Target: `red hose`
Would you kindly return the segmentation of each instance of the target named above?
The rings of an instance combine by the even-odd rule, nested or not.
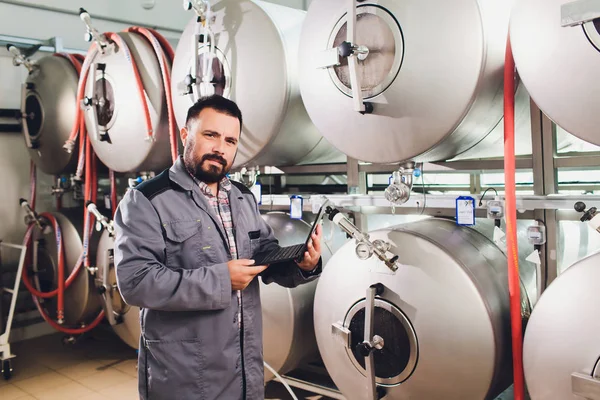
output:
[[[170,69],[174,56],[174,52],[171,46],[164,37],[154,30],[138,27],[130,27],[125,32],[136,33],[142,35],[149,41],[153,48],[157,57],[160,67],[163,80],[165,94],[167,105],[167,109],[169,125],[169,133],[172,157],[173,162],[177,160],[178,151],[177,132],[177,128],[171,92],[171,74]]]
[[[148,129],[147,133],[149,138],[153,138],[153,128],[149,108],[144,89],[144,87],[139,70],[135,61],[127,44],[118,34],[112,32],[108,32],[104,35],[110,40],[116,42],[117,46],[121,49],[132,67],[133,72],[138,86],[138,93],[140,96],[144,111],[147,129]]]
[[[116,214],[117,202],[117,194],[116,181],[115,174],[113,170],[109,170],[110,188],[111,198],[110,203],[111,201],[111,207],[112,217],[114,220],[115,212]]]
[[[515,67],[510,40],[508,36],[506,50],[504,78],[504,157],[505,179],[507,237],[508,273],[513,357],[514,391],[514,400],[525,400],[524,374],[523,365],[522,330],[519,265],[518,260],[518,250],[516,228],[516,177],[514,111],[515,83]]]
[[[39,300],[35,297],[33,297],[34,302],[38,310],[45,321],[55,329],[67,334],[73,335],[77,335],[85,333],[93,329],[100,324],[104,318],[105,314],[104,310],[101,311],[90,325],[88,325],[83,328],[66,328],[58,324],[50,318],[48,316],[40,305]]]

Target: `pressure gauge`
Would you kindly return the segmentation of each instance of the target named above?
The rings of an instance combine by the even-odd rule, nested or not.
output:
[[[364,243],[361,243],[356,246],[356,254],[359,259],[364,260],[365,260],[372,256],[372,251],[369,245]]]

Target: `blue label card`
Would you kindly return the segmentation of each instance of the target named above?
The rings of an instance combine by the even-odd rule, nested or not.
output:
[[[302,219],[303,203],[303,198],[300,196],[296,195],[292,195],[290,198],[290,218],[293,219]]]
[[[475,225],[475,199],[469,196],[461,196],[456,199],[456,224],[460,226],[470,226]]]

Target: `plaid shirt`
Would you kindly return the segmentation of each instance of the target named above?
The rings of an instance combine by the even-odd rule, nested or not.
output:
[[[223,178],[219,183],[219,191],[217,196],[214,195],[205,182],[197,181],[202,192],[206,197],[222,225],[226,233],[228,243],[232,259],[237,259],[237,250],[235,240],[232,217],[229,199],[229,193],[231,190],[232,185],[228,178]]]

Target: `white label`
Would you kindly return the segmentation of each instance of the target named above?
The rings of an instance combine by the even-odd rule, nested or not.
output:
[[[457,201],[457,225],[475,225],[475,212],[474,201],[470,199],[463,199],[459,198]]]
[[[300,197],[294,197],[290,199],[290,217],[293,219],[301,219],[302,217],[302,198]]]

